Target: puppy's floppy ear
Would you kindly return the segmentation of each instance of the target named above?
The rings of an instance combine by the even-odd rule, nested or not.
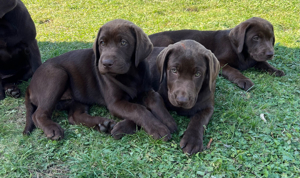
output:
[[[273,42],[272,43],[274,48],[275,40],[274,29],[272,24],[270,24],[272,29],[273,37]]]
[[[209,50],[208,49],[206,53],[205,53],[207,64],[207,72],[206,74],[209,81],[209,87],[210,91],[213,91],[213,83],[216,79],[219,73],[220,67],[219,61],[218,60],[214,54]]]
[[[249,20],[246,21],[241,23],[235,27],[230,31],[229,36],[231,42],[234,46],[237,52],[237,53],[241,53],[243,49],[244,46],[245,36],[247,30],[250,26],[250,24]]]
[[[98,66],[99,58],[100,58],[99,43],[98,42],[101,30],[101,28],[100,28],[97,34],[97,36],[95,40],[93,45],[93,49],[95,57],[95,65]]]
[[[0,10],[0,18],[1,18],[7,13],[14,9],[17,5],[17,0],[0,0],[0,5],[1,3]]]
[[[174,47],[174,45],[169,45],[169,46],[163,49],[159,54],[156,59],[156,64],[160,73],[160,83],[162,82],[166,74],[166,70],[169,57],[169,56],[172,52]]]
[[[137,67],[139,63],[143,60],[149,56],[153,49],[153,46],[150,40],[146,34],[145,34],[141,28],[133,24],[132,26],[131,24],[131,29],[132,29],[134,34],[136,38],[135,58],[135,66]]]

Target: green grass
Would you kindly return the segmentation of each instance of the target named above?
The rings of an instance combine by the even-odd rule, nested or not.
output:
[[[154,140],[142,130],[136,134],[126,136],[120,140],[115,140],[110,136],[82,126],[68,125],[66,112],[54,112],[53,117],[65,130],[65,138],[61,141],[54,141],[48,140],[40,129],[36,129],[29,137],[21,135],[25,124],[24,92],[29,82],[23,82],[20,86],[23,95],[20,99],[8,98],[0,102],[0,177],[181,177],[300,177],[300,118],[300,15],[300,2],[296,0],[285,1],[281,0],[256,1],[252,0],[211,1],[159,0],[139,0],[135,1],[121,0],[70,0],[66,1],[60,0],[51,1],[47,0],[23,0],[34,20],[37,30],[37,38],[43,61],[71,50],[91,47],[96,34],[99,28],[108,21],[118,18],[130,20],[142,28],[148,34],[166,30],[189,29],[207,30],[228,29],[253,16],[261,17],[270,21],[274,26],[276,40],[275,44],[276,57],[269,63],[285,72],[286,76],[279,78],[250,69],[242,73],[255,83],[255,87],[248,93],[243,91],[233,84],[221,77],[217,78],[217,84],[215,102],[215,112],[205,132],[204,145],[212,138],[213,140],[210,148],[201,153],[191,156],[184,155],[179,145],[181,137],[189,122],[188,118],[172,113],[179,127],[179,131],[172,135],[172,139],[168,142]],[[106,109],[95,106],[91,110],[91,114],[111,117]],[[268,123],[263,122],[260,118],[259,114],[264,114]]]

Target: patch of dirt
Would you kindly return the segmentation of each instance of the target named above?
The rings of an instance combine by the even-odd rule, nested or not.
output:
[[[29,172],[34,176],[32,176],[33,178],[46,177],[64,178],[66,178],[70,177],[69,172],[69,168],[59,165],[52,165],[54,164],[47,166],[47,170],[30,170],[29,168]],[[62,162],[61,164],[63,164]]]
[[[197,7],[189,7],[185,9],[185,11],[192,12],[198,12],[199,11]]]

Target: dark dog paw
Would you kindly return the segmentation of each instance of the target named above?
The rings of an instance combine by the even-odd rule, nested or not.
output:
[[[24,132],[23,130],[23,135],[30,135],[31,131],[32,133],[33,128],[35,128],[34,124],[33,126],[29,127],[25,127]]]
[[[280,77],[285,76],[285,73],[281,70],[276,70],[274,73],[276,77]]]
[[[63,139],[64,135],[64,131],[57,123],[53,123],[53,124],[46,126],[43,130],[47,138],[51,139],[52,140],[58,140]]]
[[[114,127],[116,123],[115,122],[115,121],[108,119],[103,122],[99,124],[98,123],[99,129],[100,132],[110,133],[111,131]]]
[[[180,142],[180,146],[182,149],[184,153],[188,153],[190,155],[198,153],[203,151],[203,142],[201,136],[197,136],[197,134],[189,133],[188,134],[186,130],[186,132]]]
[[[19,88],[16,87],[18,86],[13,85],[9,87],[8,86],[5,90],[5,93],[6,95],[11,97],[18,98],[20,97],[21,93]]]
[[[134,134],[136,132],[137,128],[136,124],[132,121],[128,120],[124,120],[119,122],[114,126],[114,127],[111,132],[111,134],[114,138],[115,139],[120,139],[127,134]]]
[[[169,122],[166,124],[169,129],[171,133],[175,133],[177,130],[177,125],[174,119],[172,122]]]
[[[145,131],[155,139],[161,139],[162,137],[162,140],[167,141],[170,139],[171,139],[171,135],[170,131],[167,126],[166,126],[160,122],[156,120],[154,120],[150,123],[152,124],[147,124],[143,127]]]
[[[238,86],[246,91],[250,89],[248,88],[250,88],[255,84],[249,79],[240,79],[236,80],[236,83]]]
[[[24,130],[23,133],[23,135],[29,135],[31,132],[28,130]]]

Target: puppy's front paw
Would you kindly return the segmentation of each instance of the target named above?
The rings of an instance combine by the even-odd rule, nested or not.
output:
[[[235,82],[238,86],[246,91],[254,85],[254,84],[251,80],[246,78],[247,79],[237,79]]]
[[[160,122],[156,120],[153,120],[153,121],[148,124],[147,124],[144,126],[143,127],[145,131],[155,139],[159,139],[163,138],[164,141],[169,141],[167,140],[171,139],[171,135],[170,131],[167,126],[166,126]]]
[[[185,154],[186,153],[187,153],[191,155],[196,153],[204,151],[203,150],[203,140],[202,136],[201,136],[197,133],[192,133],[192,132],[187,130],[184,134],[184,135],[180,142],[180,146]]]
[[[171,121],[166,124],[169,129],[171,133],[175,133],[177,130],[177,125],[175,121],[176,120],[173,120]]]
[[[18,98],[20,97],[21,93],[19,88],[16,87],[18,86],[13,85],[13,86],[6,88],[5,93],[6,95],[11,97]]]
[[[55,123],[48,125],[43,129],[43,130],[47,138],[51,139],[52,140],[56,140],[63,139],[64,135],[64,131],[59,124]]]
[[[274,73],[276,77],[280,77],[285,76],[285,73],[281,70],[276,70]]]
[[[99,128],[100,133],[101,132],[110,133],[112,129],[113,129],[116,124],[114,120],[108,119],[106,119],[106,120],[98,124]]]
[[[136,132],[137,126],[133,121],[128,120],[125,120],[118,122],[113,128],[111,132],[111,134],[114,138],[115,139],[120,139],[127,134],[134,134]]]

